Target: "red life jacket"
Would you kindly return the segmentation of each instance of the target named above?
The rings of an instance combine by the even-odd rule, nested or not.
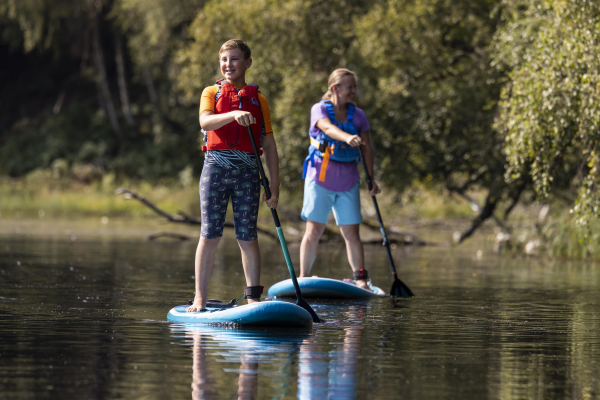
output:
[[[263,117],[258,96],[258,85],[247,85],[238,92],[230,83],[222,79],[215,83],[221,87],[220,97],[216,100],[215,107],[215,114],[221,114],[236,110],[243,110],[251,113],[256,120],[257,123],[250,125],[257,147],[260,147],[260,140],[263,124]],[[234,149],[250,153],[254,153],[246,127],[239,124],[234,120],[220,128],[212,131],[207,131],[207,145],[202,147],[202,151],[213,150]]]

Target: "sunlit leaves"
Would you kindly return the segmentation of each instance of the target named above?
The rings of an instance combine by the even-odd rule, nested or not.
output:
[[[137,63],[148,67],[157,66],[159,70],[171,61],[171,53],[179,48],[187,36],[187,26],[202,9],[205,0],[116,0],[111,14],[116,20],[123,31],[127,34],[129,47]]]
[[[600,50],[598,39],[600,32],[600,4],[584,0],[572,1],[527,1],[506,0],[503,5],[505,20],[495,39],[495,65],[510,71],[510,83],[503,89],[500,114],[495,126],[506,135],[505,149],[509,164],[506,177],[510,180],[520,177],[524,173],[530,173],[536,189],[541,196],[548,196],[558,180],[563,186],[571,183],[579,188],[578,197],[574,208],[582,224],[589,215],[598,215],[597,164],[597,151],[600,123],[600,76]]]
[[[383,179],[393,186],[402,187],[418,177],[434,177],[434,181],[452,185],[461,184],[485,170],[480,183],[487,185],[498,177],[490,171],[502,170],[503,166],[499,138],[491,127],[500,82],[489,62],[488,44],[495,28],[495,21],[491,13],[497,2],[493,1],[478,2],[433,0],[425,1],[393,0],[379,2],[372,7],[367,15],[358,21],[356,46],[362,57],[363,67],[372,85],[365,89],[367,100],[365,106],[373,118],[374,139],[378,145],[378,156],[382,157]]]

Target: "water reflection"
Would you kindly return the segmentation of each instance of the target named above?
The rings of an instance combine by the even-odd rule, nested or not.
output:
[[[348,312],[343,313],[346,320],[351,321],[356,324],[343,329],[339,336],[340,342],[336,348],[328,352],[321,351],[314,338],[304,341],[299,354],[300,366],[298,381],[298,399],[354,399],[356,395],[356,372],[362,338],[364,316],[366,308],[365,306],[350,306]]]
[[[214,381],[210,376],[206,354],[207,350],[207,337],[200,332],[191,331],[187,334],[192,336],[193,340],[193,365],[192,382],[191,386],[192,390],[192,399],[212,399],[214,395],[212,388]]]
[[[183,339],[183,344],[192,346],[192,400],[200,400],[232,397],[242,400],[259,399],[259,377],[271,376],[271,389],[280,395],[275,398],[283,398],[295,393],[297,383],[297,399],[356,399],[356,374],[363,332],[362,324],[366,311],[366,306],[350,306],[344,317],[353,325],[345,327],[325,326],[311,330],[301,331],[280,330],[273,332],[262,330],[221,328],[196,324],[179,324],[171,326],[172,336]],[[326,335],[330,341],[325,347],[321,339]],[[229,382],[229,387],[223,388],[221,382]]]
[[[172,326],[172,335],[177,338],[184,337],[183,345],[192,345],[192,399],[199,400],[225,398],[233,397],[242,400],[259,399],[259,376],[271,378],[271,384],[280,383],[279,387],[273,387],[283,398],[292,388],[294,370],[293,365],[297,364],[298,352],[304,341],[309,339],[313,333],[309,330],[278,330],[274,331],[216,327],[199,324],[177,324]],[[232,374],[237,374],[236,378],[232,380]]]
[[[103,400],[108,399],[226,399],[245,398],[268,399],[324,398],[421,399],[592,399],[600,397],[600,264],[555,262],[531,259],[488,258],[485,264],[464,252],[430,248],[403,260],[403,275],[420,296],[409,300],[375,299],[361,303],[315,304],[315,311],[328,322],[308,331],[243,331],[202,326],[190,327],[168,323],[165,315],[172,306],[188,300],[193,284],[189,262],[195,250],[195,245],[117,241],[62,241],[0,236],[0,399],[54,398]],[[236,241],[226,242],[211,284],[211,296],[224,299],[237,298],[246,281],[240,271]],[[288,270],[280,251],[271,251],[264,284],[270,285],[284,278]],[[329,276],[342,276],[347,265],[333,260],[323,267]],[[369,258],[380,271],[387,271],[387,259],[379,250]],[[374,284],[386,287],[388,278],[381,273]]]

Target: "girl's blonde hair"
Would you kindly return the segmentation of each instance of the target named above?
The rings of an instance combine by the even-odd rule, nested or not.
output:
[[[328,88],[326,93],[321,98],[325,100],[329,100],[333,97],[333,92],[332,88],[340,84],[342,80],[345,76],[352,76],[357,81],[356,74],[352,71],[345,68],[340,68],[333,71],[330,75],[328,81]]]

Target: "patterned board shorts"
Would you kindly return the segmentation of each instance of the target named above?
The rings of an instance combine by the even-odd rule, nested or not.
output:
[[[202,215],[201,237],[210,239],[222,237],[224,224],[229,199],[231,195],[236,237],[239,240],[248,241],[257,240],[256,222],[260,197],[260,185],[257,168],[246,168],[236,169],[204,164],[200,180],[201,215]]]

